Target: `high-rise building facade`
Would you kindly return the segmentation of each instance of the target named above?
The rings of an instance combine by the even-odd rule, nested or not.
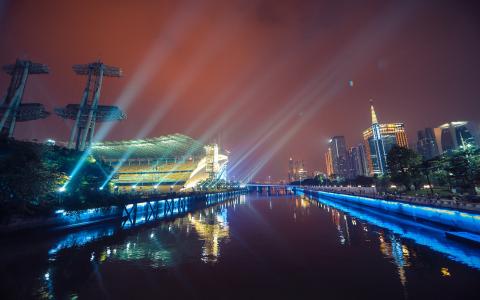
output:
[[[289,160],[289,165],[288,178],[289,182],[300,181],[306,179],[308,174],[303,160],[301,161],[296,160],[295,162],[291,156]]]
[[[361,144],[357,146],[359,147],[351,147],[348,152],[349,164],[350,171],[349,172],[349,178],[355,178],[358,176],[367,176],[369,175],[368,168],[368,164],[365,157],[365,148],[363,144]]]
[[[461,148],[471,147],[476,147],[480,146],[479,134],[478,125],[472,122],[464,121],[456,121],[443,124],[438,127],[434,129],[436,140],[439,149],[442,153],[447,152]]]
[[[291,182],[295,181],[295,175],[294,162],[292,157],[289,158],[288,167],[288,181]]]
[[[344,136],[335,136],[330,139],[329,144],[329,149],[331,149],[331,154],[333,170],[333,174],[340,177],[345,178],[349,178],[348,156],[346,144]]]
[[[333,176],[334,172],[333,168],[332,153],[332,149],[330,148],[328,148],[326,153],[325,154],[326,172],[326,174],[329,178]]]
[[[385,174],[387,171],[387,154],[394,145],[398,145],[406,148],[408,147],[408,143],[403,123],[394,123],[380,124],[378,120],[372,103],[370,109],[371,111],[372,125],[363,132],[363,135],[368,163],[369,172],[372,176],[376,174],[381,175]]]
[[[370,174],[368,162],[365,145],[363,144],[359,144],[357,148],[358,148],[360,164],[361,166],[361,170],[362,176],[367,176]]]
[[[436,140],[433,128],[426,128],[423,130],[419,130],[417,133],[417,152],[424,158],[422,159],[428,160],[439,155],[439,149]]]
[[[308,174],[308,173],[305,167],[304,161],[303,160],[301,161],[296,161],[296,171],[297,169],[296,176],[296,181],[301,181],[306,179]]]

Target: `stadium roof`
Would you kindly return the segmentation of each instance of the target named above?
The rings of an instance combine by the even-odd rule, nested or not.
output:
[[[183,156],[192,157],[204,155],[203,144],[187,136],[180,134],[173,134],[155,138],[134,140],[116,141],[108,141],[100,143],[94,143],[92,147],[93,155],[98,158],[105,159],[111,159],[115,160],[122,159],[161,159],[182,158]]]

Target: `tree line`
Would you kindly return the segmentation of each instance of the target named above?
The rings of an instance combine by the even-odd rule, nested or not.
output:
[[[455,194],[469,197],[477,195],[478,186],[480,186],[480,149],[475,147],[468,147],[448,152],[428,160],[424,160],[421,155],[413,150],[396,145],[390,149],[387,155],[387,162],[388,172],[384,175],[375,175],[374,177],[358,176],[352,179],[338,178],[324,178],[319,176],[292,183],[292,184],[313,185],[337,185],[368,186],[375,185],[378,192],[416,193],[421,190],[432,196],[439,196],[450,197]]]

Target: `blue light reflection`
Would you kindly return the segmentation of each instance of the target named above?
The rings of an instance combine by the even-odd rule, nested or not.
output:
[[[480,252],[476,249],[467,246],[461,243],[447,239],[444,230],[431,226],[393,215],[384,214],[378,211],[364,207],[358,207],[354,204],[350,205],[323,198],[315,198],[316,201],[344,212],[355,218],[362,220],[374,225],[387,229],[404,238],[414,240],[417,244],[425,246],[433,250],[444,254],[451,259],[477,269],[480,269]]]
[[[358,204],[382,210],[390,213],[394,213],[410,217],[422,219],[467,231],[476,233],[480,233],[480,215],[476,214],[447,209],[424,206],[394,201],[376,199],[364,197],[319,191],[313,191],[313,193],[319,196],[329,197],[350,203]]]

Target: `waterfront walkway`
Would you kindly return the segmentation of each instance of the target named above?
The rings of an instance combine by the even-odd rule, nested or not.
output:
[[[437,197],[410,196],[395,194],[382,194],[377,192],[375,187],[346,187],[324,186],[300,186],[276,184],[257,184],[253,183],[247,185],[250,188],[270,189],[268,188],[281,189],[286,188],[291,190],[297,188],[314,191],[320,191],[341,194],[365,197],[382,200],[396,201],[404,203],[450,209],[479,213],[480,211],[480,203],[456,199],[445,199]]]
[[[467,210],[460,208],[443,207],[444,203],[437,203],[434,205],[409,201],[410,202],[396,199],[375,198],[371,196],[342,193],[338,191],[325,191],[322,189],[316,189],[296,187],[295,191],[301,192],[308,196],[330,198],[345,203],[362,206],[389,214],[395,214],[404,216],[412,219],[420,225],[422,220],[427,221],[445,226],[444,229],[446,235],[454,236],[457,239],[465,239],[472,243],[476,243],[480,242],[480,215],[477,211]]]
[[[375,188],[365,187],[326,187],[311,186],[307,187],[300,187],[308,190],[328,192],[372,198],[382,200],[396,201],[418,205],[425,205],[429,206],[459,210],[464,211],[476,212],[476,213],[480,212],[480,203],[471,202],[460,200],[452,199],[432,198],[416,196],[395,195],[389,194],[383,195],[377,192]]]

